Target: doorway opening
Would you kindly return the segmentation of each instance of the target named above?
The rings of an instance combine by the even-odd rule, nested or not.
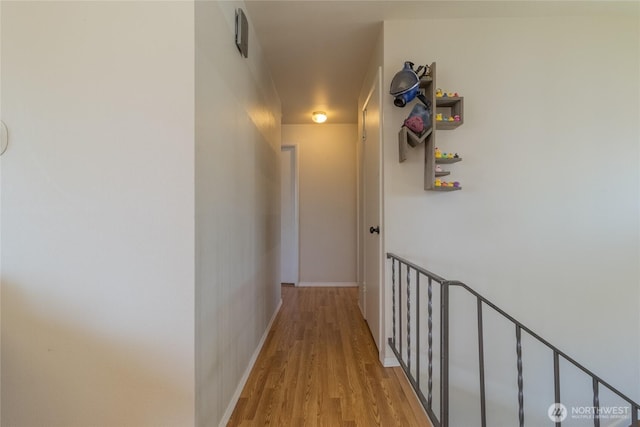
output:
[[[290,285],[297,286],[299,282],[299,217],[298,174],[298,147],[295,145],[282,145],[281,150],[281,247],[280,259],[281,283],[285,285]]]

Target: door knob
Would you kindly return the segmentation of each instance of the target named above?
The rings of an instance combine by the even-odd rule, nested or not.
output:
[[[369,232],[372,234],[376,233],[379,234],[380,232],[380,227],[378,226],[374,228],[373,225],[371,228],[370,226]]]

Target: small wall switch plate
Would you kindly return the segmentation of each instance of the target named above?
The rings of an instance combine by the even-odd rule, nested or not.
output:
[[[4,122],[0,121],[0,155],[2,155],[6,150],[8,146],[8,131],[6,126]]]

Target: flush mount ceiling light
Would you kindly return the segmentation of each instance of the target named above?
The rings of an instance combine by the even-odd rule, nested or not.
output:
[[[312,120],[316,123],[324,123],[327,119],[327,114],[323,111],[314,111],[312,114]]]

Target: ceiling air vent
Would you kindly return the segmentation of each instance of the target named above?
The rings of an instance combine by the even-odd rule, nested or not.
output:
[[[246,17],[242,9],[238,8],[236,11],[235,22],[235,42],[238,49],[242,55],[246,58],[248,57],[248,22]]]

